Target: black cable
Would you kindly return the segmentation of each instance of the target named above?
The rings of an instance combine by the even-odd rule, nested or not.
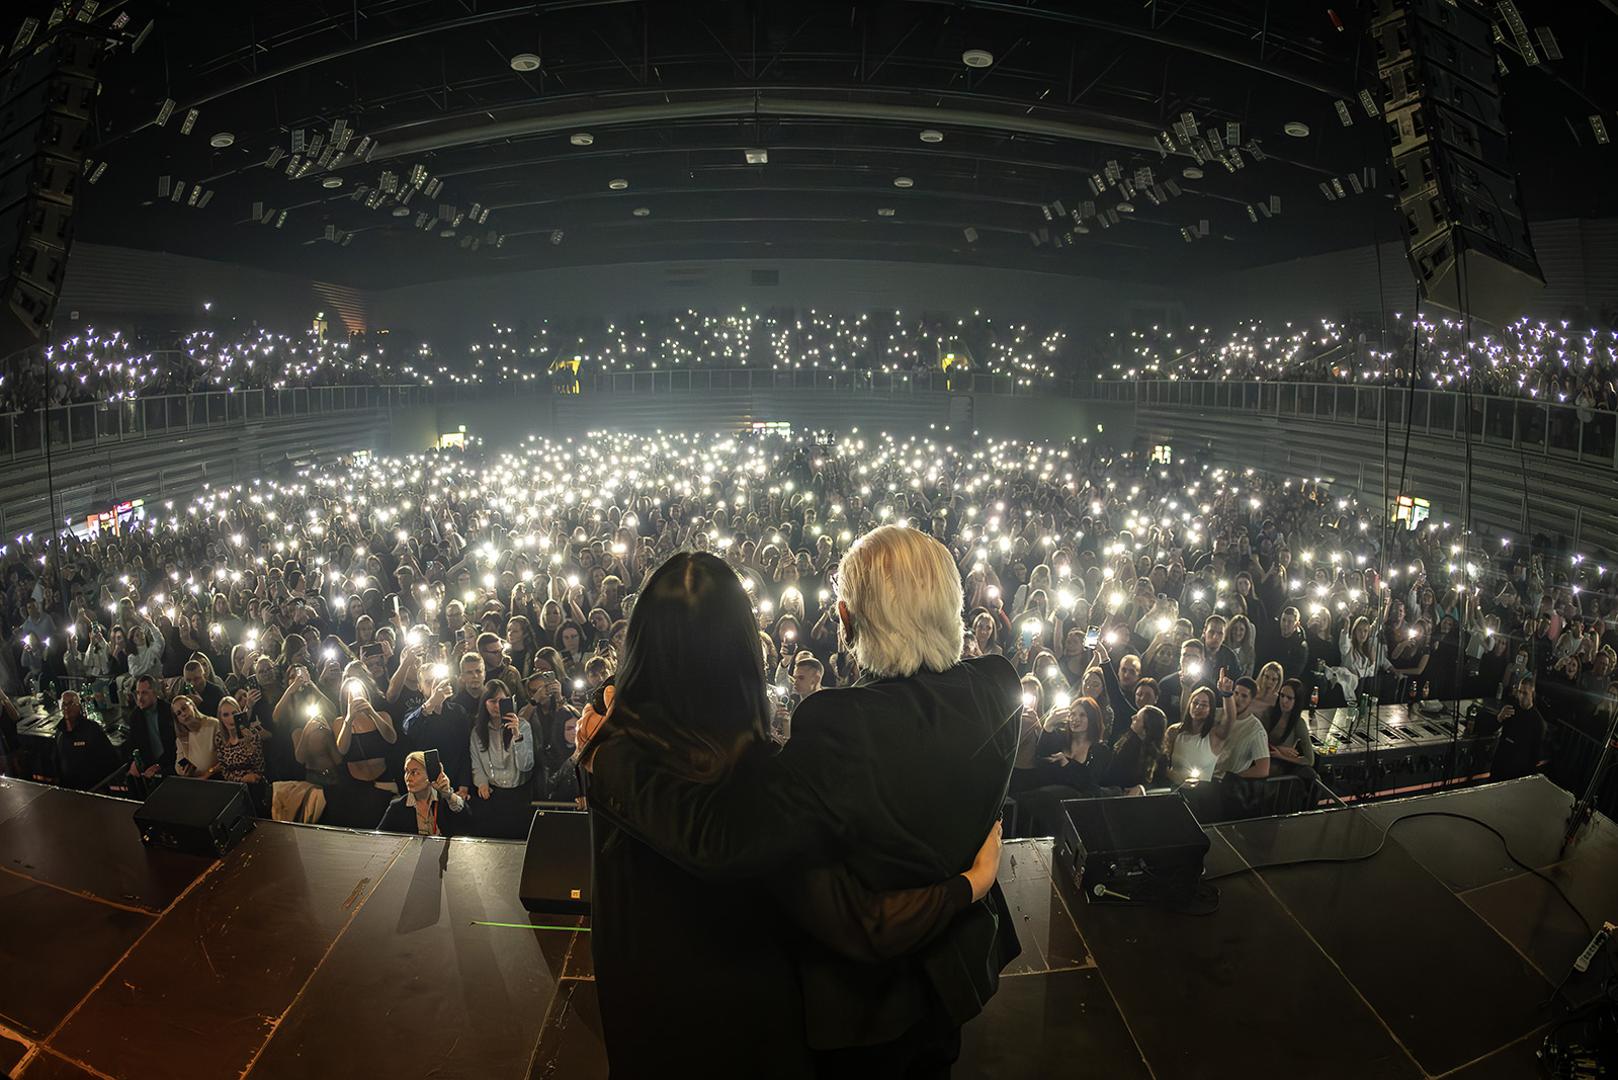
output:
[[[1381,853],[1393,828],[1404,821],[1427,817],[1446,817],[1470,822],[1487,830],[1500,840],[1506,855],[1515,865],[1550,885],[1579,919],[1586,932],[1593,936],[1594,928],[1588,919],[1558,883],[1547,875],[1519,859],[1512,851],[1504,834],[1487,822],[1472,816],[1451,811],[1427,810],[1413,812],[1396,817],[1384,827],[1376,846],[1369,852],[1348,856],[1315,856],[1254,865],[1246,865],[1220,874],[1204,876],[1203,881],[1210,882],[1244,873],[1309,864],[1352,863],[1366,861]]]

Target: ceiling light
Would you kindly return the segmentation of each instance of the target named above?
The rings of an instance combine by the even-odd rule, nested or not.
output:
[[[322,187],[329,190],[340,188],[343,183],[342,177],[333,176],[322,179]]]
[[[530,53],[520,53],[513,56],[510,61],[511,69],[518,72],[528,72],[536,70],[541,66],[541,60],[537,55]]]
[[[1307,124],[1301,121],[1290,121],[1284,124],[1283,130],[1286,135],[1297,138],[1301,138],[1306,137],[1310,134],[1310,130]]]
[[[395,207],[392,211],[393,217],[409,217],[411,213],[410,207],[401,205]]]
[[[969,49],[962,53],[962,61],[966,66],[974,68],[985,68],[991,66],[994,61],[993,55],[986,50],[978,49]]]
[[[637,207],[631,212],[634,216],[643,218],[650,216],[651,210],[647,207],[641,206],[643,207]]]
[[[903,189],[908,189],[914,187],[914,182],[912,178],[907,176],[899,176],[894,178],[893,182],[894,186]]]
[[[608,185],[609,189],[616,191],[626,190],[629,185],[628,179],[618,178],[611,179]]]
[[[768,153],[767,149],[760,148],[756,149],[748,149],[744,151],[744,156],[747,164],[754,165],[763,165],[768,163]]]
[[[1126,200],[1117,204],[1116,209],[1119,213],[1133,213],[1135,209],[1134,205]]]
[[[1187,166],[1182,171],[1182,175],[1185,179],[1196,180],[1202,179],[1204,175],[1202,168],[1194,166]]]
[[[211,136],[209,142],[210,146],[220,149],[227,148],[233,145],[234,141],[234,134],[227,132],[220,132]]]
[[[572,145],[583,147],[592,145],[594,141],[593,135],[588,132],[575,132],[570,135],[569,140]]]
[[[944,137],[942,132],[936,129],[924,129],[919,133],[919,137],[922,142],[932,144],[942,143]]]
[[[878,207],[877,212],[878,216],[887,217],[894,217],[896,212],[894,207]]]

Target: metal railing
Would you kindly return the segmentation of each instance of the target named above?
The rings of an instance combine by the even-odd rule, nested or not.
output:
[[[1146,380],[1130,385],[1136,391],[1132,399],[1138,407],[1193,408],[1310,419],[1380,428],[1384,421],[1401,432],[1408,421],[1414,431],[1438,437],[1462,439],[1469,429],[1472,440],[1487,445],[1618,469],[1618,413],[1587,408],[1588,419],[1581,419],[1577,405],[1536,399],[1473,394],[1470,399],[1457,392],[1375,386],[1320,383]]]
[[[557,394],[642,393],[743,390],[811,390],[897,394],[930,393],[992,394],[1009,396],[1074,395],[1074,380],[1030,377],[1027,385],[1021,377],[982,373],[929,371],[921,372],[830,371],[819,369],[709,368],[695,367],[663,370],[581,373],[576,383],[554,376],[552,385]]]
[[[144,397],[108,402],[79,403],[26,411],[0,413],[0,461],[42,456],[47,436],[55,453],[124,442],[166,434],[279,418],[384,409],[431,403],[436,400],[429,386],[391,385],[310,387],[224,391]]]

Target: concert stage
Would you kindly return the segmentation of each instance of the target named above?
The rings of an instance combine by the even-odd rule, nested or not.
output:
[[[496,841],[440,841],[264,822],[222,861],[142,848],[126,802],[0,779],[0,1065],[30,1080],[411,1075],[441,1078],[604,1077],[588,933],[484,924],[579,924],[527,915],[516,900],[523,845]],[[1505,834],[1515,855],[1558,880],[1591,922],[1618,916],[1618,827],[1600,816],[1563,862],[1555,861],[1571,796],[1540,778],[1390,802],[1212,827],[1207,872],[1222,892],[1217,912],[1200,918],[1152,908],[1086,905],[1069,882],[1053,879],[1049,841],[1008,842],[1000,875],[1024,948],[986,1014],[967,1027],[957,1077],[1414,1077],[1447,1075],[1472,1080],[1534,1076],[1534,1052],[1556,1011],[1545,1003],[1589,936],[1552,888],[1515,866],[1486,828],[1448,817],[1426,817],[1399,825],[1372,859],[1232,873],[1285,859],[1369,854],[1398,816],[1434,809],[1481,818]],[[1590,1001],[1612,968],[1611,951],[1565,987],[1574,1002]]]

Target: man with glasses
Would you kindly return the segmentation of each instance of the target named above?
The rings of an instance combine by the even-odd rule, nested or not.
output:
[[[485,632],[479,635],[476,642],[478,655],[483,661],[486,681],[499,680],[510,688],[519,708],[526,706],[527,698],[521,675],[505,656],[503,643],[497,633]]]

